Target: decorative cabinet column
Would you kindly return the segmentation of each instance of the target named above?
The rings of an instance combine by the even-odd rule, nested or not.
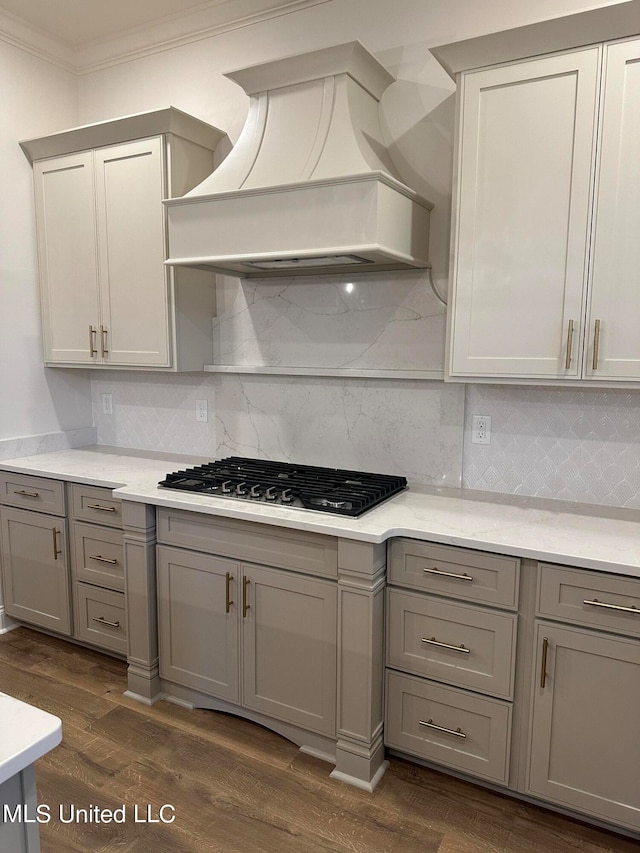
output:
[[[372,792],[389,764],[384,757],[383,726],[383,693],[384,601],[386,562],[386,549],[384,544],[374,544],[340,539],[338,544],[338,674],[336,767],[330,776]]]
[[[156,537],[155,508],[148,505],[123,501],[122,508],[127,620],[128,695],[146,704],[152,704],[160,698],[156,596],[156,564],[155,553]]]

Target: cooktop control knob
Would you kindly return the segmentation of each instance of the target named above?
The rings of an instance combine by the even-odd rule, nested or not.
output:
[[[236,486],[236,495],[241,497],[246,496],[249,492],[248,486],[244,481]]]
[[[260,498],[262,494],[262,487],[259,483],[255,485],[251,486],[249,493],[249,497],[256,499]]]
[[[221,490],[222,494],[231,494],[233,490],[233,485],[231,481],[225,481],[222,483]]]
[[[268,501],[275,501],[277,497],[276,490],[274,487],[270,487],[266,489],[265,494],[265,499]]]
[[[281,502],[285,504],[293,503],[294,498],[291,489],[287,488],[282,491],[281,496]]]

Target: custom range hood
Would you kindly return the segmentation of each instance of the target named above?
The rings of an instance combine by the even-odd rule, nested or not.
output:
[[[233,150],[211,175],[183,197],[166,200],[171,265],[204,266],[233,275],[247,277],[374,270],[390,270],[427,267],[430,203],[399,180],[383,141],[379,117],[379,100],[394,78],[358,41],[237,70],[224,75],[239,84],[250,97],[248,119]]]

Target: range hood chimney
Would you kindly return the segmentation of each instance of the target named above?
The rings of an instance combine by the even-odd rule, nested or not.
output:
[[[379,117],[379,99],[395,78],[357,41],[241,69],[224,75],[239,84],[250,97],[249,116],[236,144],[221,166],[185,196],[167,200],[170,255],[168,265],[207,266],[222,273],[245,277],[418,268],[430,266],[427,257],[430,203],[400,181],[382,139]]]

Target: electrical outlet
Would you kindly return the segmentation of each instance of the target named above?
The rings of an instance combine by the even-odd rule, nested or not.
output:
[[[477,444],[491,444],[491,416],[475,415],[472,418],[472,443]]]
[[[208,407],[207,400],[196,400],[196,421],[205,423],[208,422]]]
[[[102,396],[103,413],[107,415],[113,415],[112,393],[104,393]]]

